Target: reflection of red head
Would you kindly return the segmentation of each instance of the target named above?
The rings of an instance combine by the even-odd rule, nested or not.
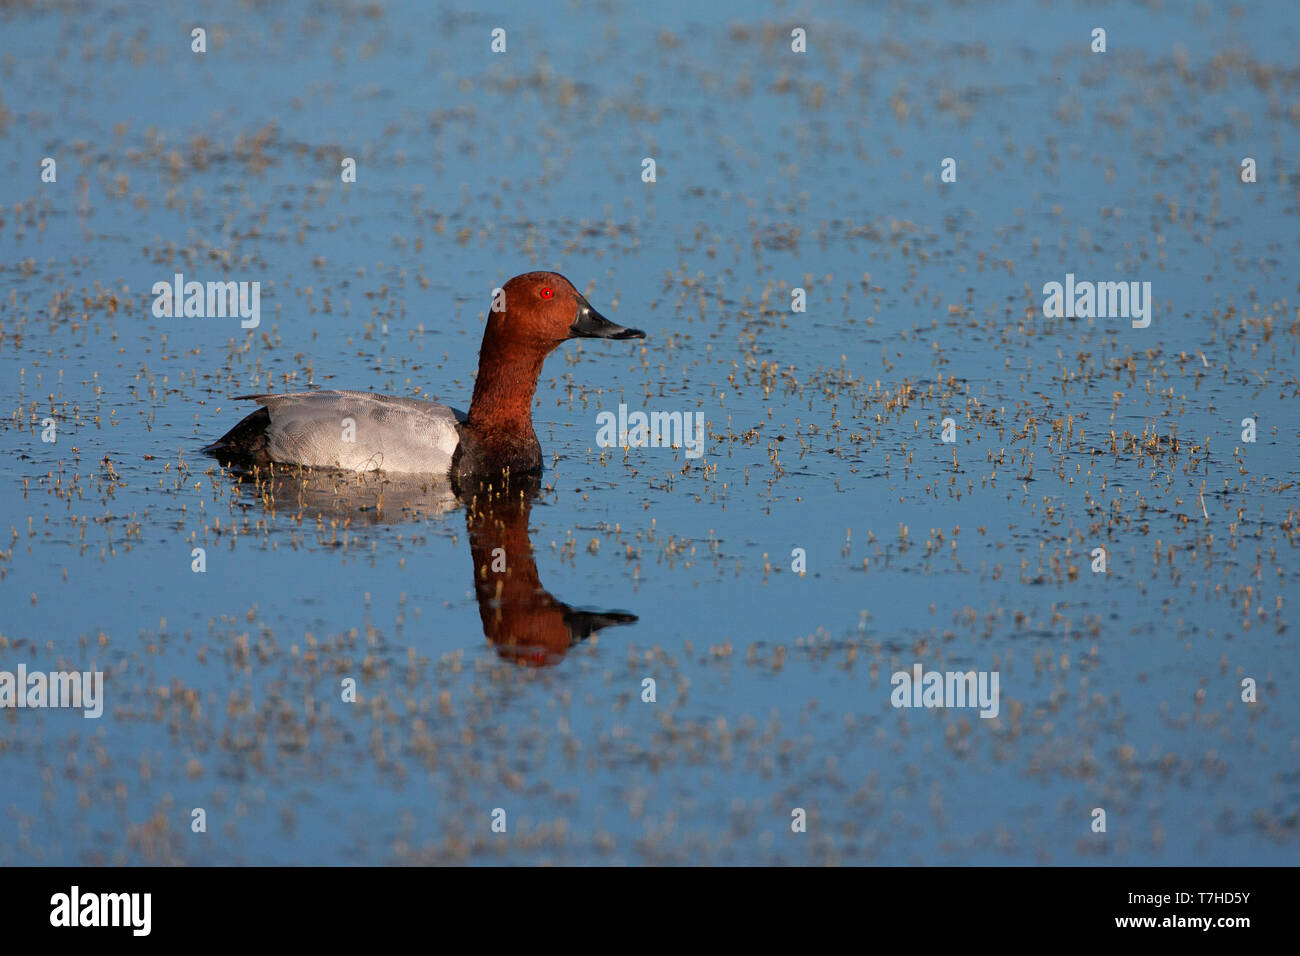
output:
[[[541,586],[528,534],[531,496],[517,491],[476,498],[467,503],[467,528],[474,565],[474,581],[484,633],[502,657],[530,666],[546,666],[558,662],[572,645],[605,626],[635,622],[636,616],[619,612],[598,613],[576,610],[557,600]]]

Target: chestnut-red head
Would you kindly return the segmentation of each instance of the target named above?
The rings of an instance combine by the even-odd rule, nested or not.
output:
[[[508,343],[512,349],[539,349],[547,353],[567,339],[578,337],[621,339],[644,338],[645,332],[620,326],[604,318],[566,278],[554,272],[531,272],[516,276],[508,281],[502,289],[504,302],[496,301],[494,307],[504,305],[504,310],[490,312],[485,336]]]

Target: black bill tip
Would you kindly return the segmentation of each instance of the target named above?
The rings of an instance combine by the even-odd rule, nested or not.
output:
[[[597,312],[586,300],[580,297],[578,311],[570,330],[572,337],[582,337],[616,339],[626,339],[645,338],[646,334],[642,330],[624,327],[610,321]]]
[[[612,331],[600,337],[615,339],[638,339],[646,337],[646,333],[640,329],[622,327],[612,324]]]

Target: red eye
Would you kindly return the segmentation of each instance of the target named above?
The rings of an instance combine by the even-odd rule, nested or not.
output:
[[[541,297],[548,299],[553,296],[553,290],[549,288],[543,288],[541,291]]]

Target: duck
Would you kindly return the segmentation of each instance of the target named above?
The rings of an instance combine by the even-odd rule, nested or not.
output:
[[[449,478],[454,485],[491,480],[494,475],[528,475],[542,472],[542,452],[532,424],[532,403],[545,358],[565,341],[576,338],[623,340],[646,338],[644,331],[619,325],[602,316],[568,279],[555,272],[539,271],[514,276],[495,294],[480,346],[478,372],[468,412],[435,402],[358,390],[325,390],[236,396],[236,400],[253,400],[261,406],[201,451],[228,467],[244,469],[292,466],[348,471],[430,475]]]

